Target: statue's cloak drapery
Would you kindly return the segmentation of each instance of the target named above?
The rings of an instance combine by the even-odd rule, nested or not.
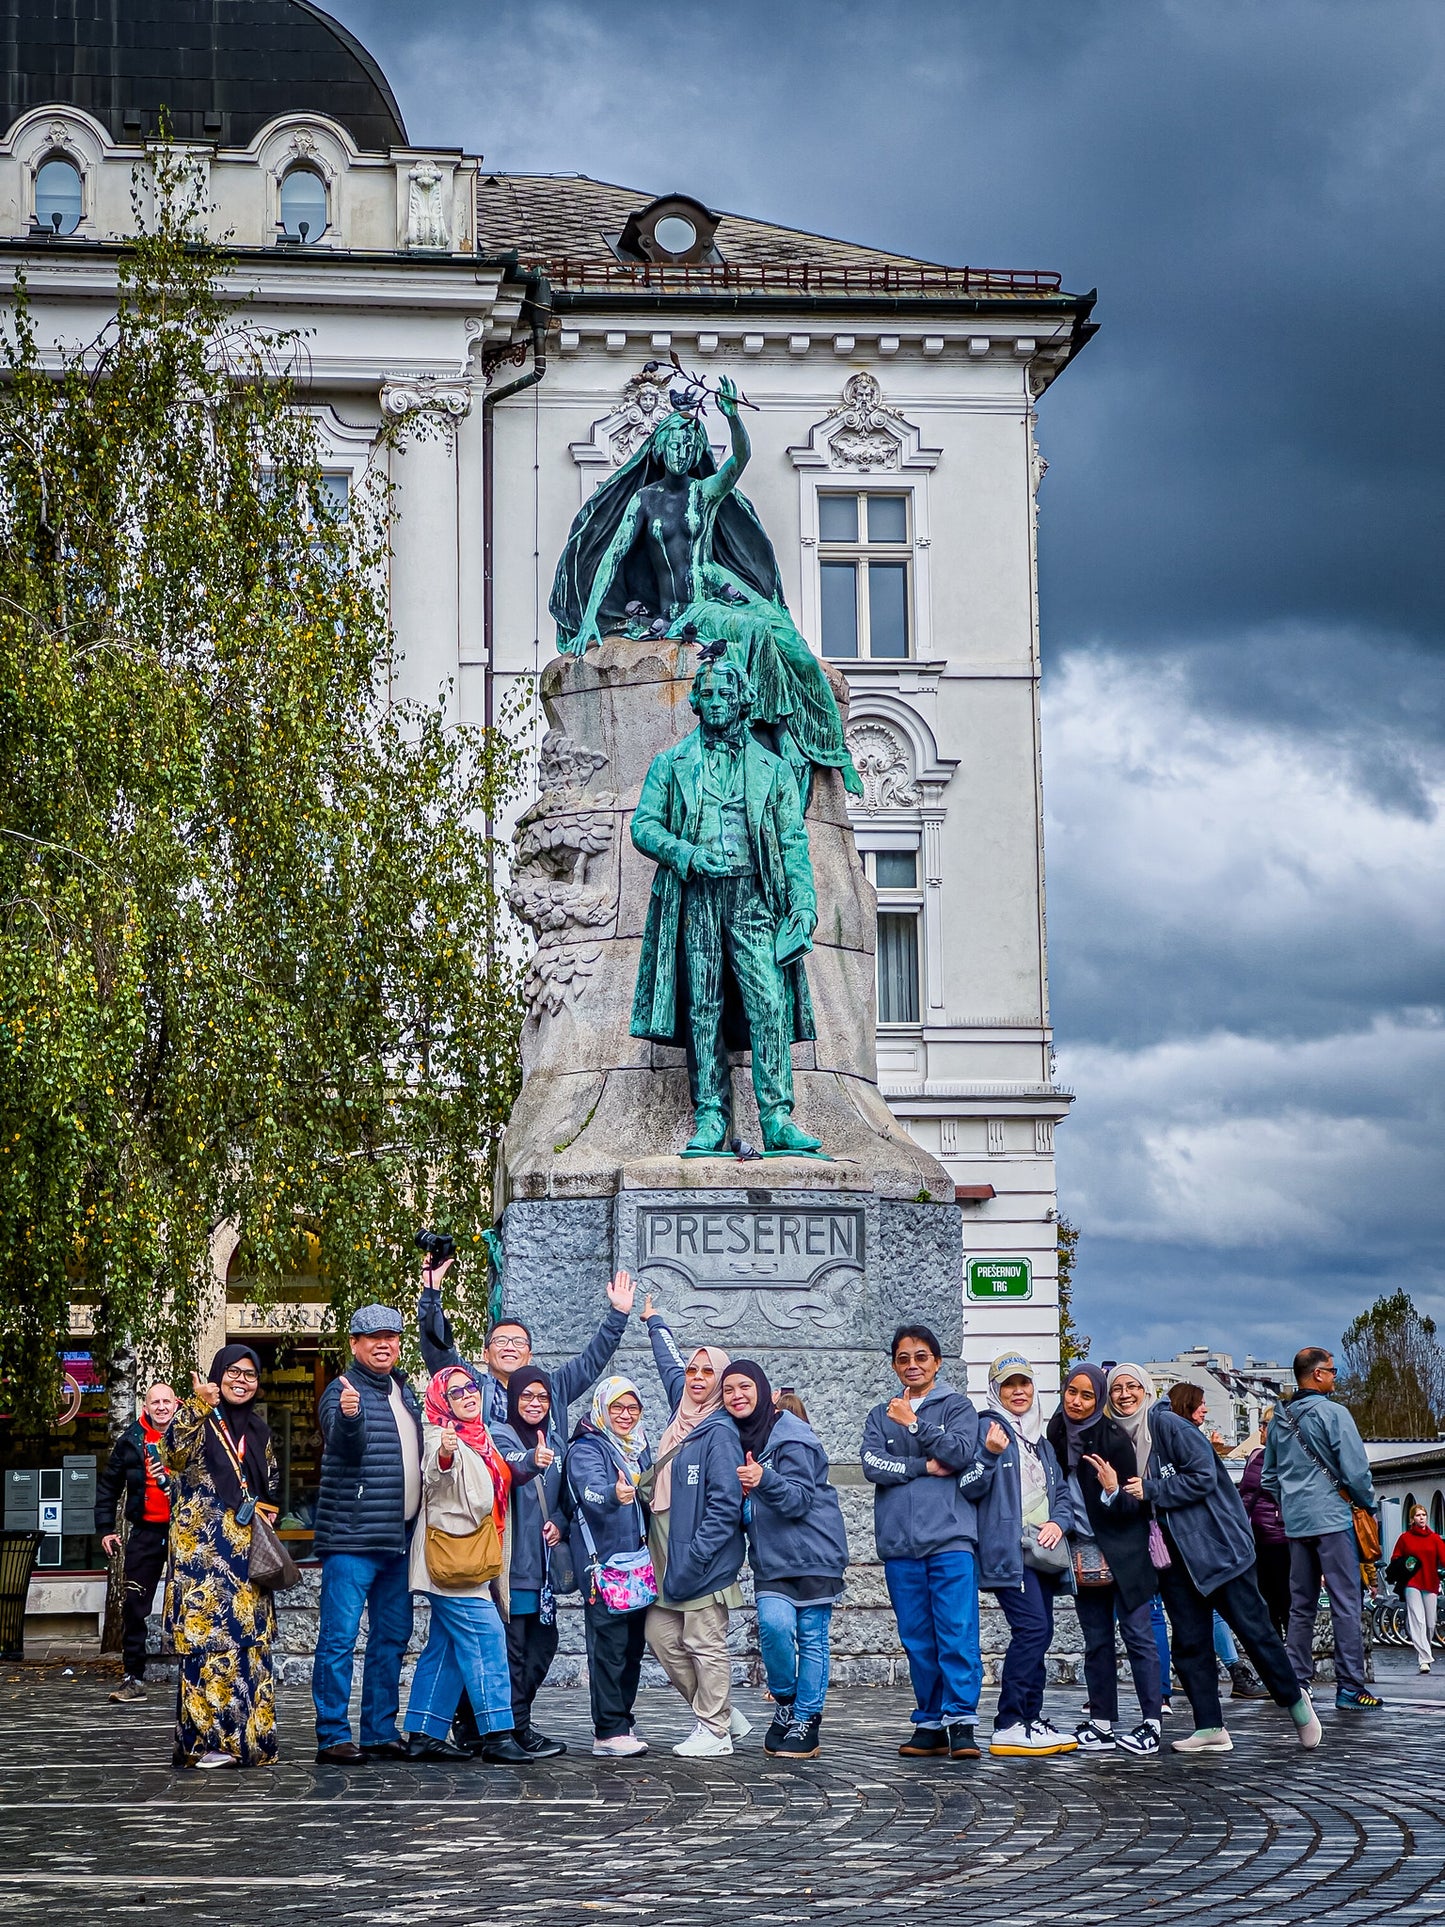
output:
[[[600,565],[634,496],[643,488],[664,478],[666,465],[653,448],[656,433],[607,481],[600,485],[575,518],[557,567],[549,608],[558,629],[559,647],[569,643],[578,634]],[[782,585],[774,550],[753,507],[739,491],[731,490],[718,507],[712,540],[712,560],[761,596],[784,607]],[[626,604],[638,600],[654,615],[661,612],[663,597],[641,545],[634,545],[605,593],[598,612],[599,633],[624,627]],[[688,474],[700,481],[717,471],[712,451],[704,445]]]
[[[657,754],[649,768],[632,821],[634,846],[658,863],[645,922],[630,1034],[677,1046],[686,1042],[688,1005],[682,937],[683,869],[695,843],[702,808],[701,733],[697,728],[680,743]],[[816,895],[807,838],[796,785],[787,764],[748,734],[744,740],[744,794],[749,837],[761,895],[779,922],[792,910],[816,910]],[[810,1041],[817,1035],[802,958],[780,969],[789,995],[792,1042]],[[740,994],[730,970],[724,969],[723,1041],[729,1050],[750,1049],[750,1033]]]

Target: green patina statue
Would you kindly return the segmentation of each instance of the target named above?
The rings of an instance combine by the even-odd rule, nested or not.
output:
[[[751,1048],[753,1080],[766,1152],[816,1154],[820,1143],[794,1126],[790,1044],[816,1035],[803,964],[816,920],[816,895],[800,796],[788,762],[762,745],[750,727],[755,692],[743,665],[723,654],[699,666],[689,698],[700,723],[682,742],[657,754],[649,767],[631,823],[634,846],[657,863],[644,932],[631,1024],[631,1035],[686,1047],[695,1123],[687,1152],[696,1155],[723,1151],[731,1133],[732,1106],[728,1050]]]
[[[724,377],[715,396],[731,430],[731,454],[718,469],[698,412],[706,397],[695,390],[659,424],[642,448],[595,492],[576,517],[556,573],[550,606],[558,631],[559,651],[581,655],[608,630],[723,643],[748,676],[754,693],[750,727],[790,764],[805,809],[814,767],[838,768],[849,791],[862,794],[862,785],[844,742],[841,718],[823,669],[787,612],[775,554],[752,506],[736,487],[751,452],[733,383]]]

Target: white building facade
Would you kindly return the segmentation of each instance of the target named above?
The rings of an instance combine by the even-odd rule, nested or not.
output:
[[[209,229],[234,255],[233,283],[261,324],[306,329],[313,406],[340,489],[367,464],[383,420],[431,421],[442,433],[404,436],[388,456],[399,508],[389,586],[401,658],[394,694],[443,700],[460,719],[536,729],[535,679],[556,646],[546,607],[554,567],[576,510],[666,410],[672,354],[709,379],[731,374],[757,409],[744,414],[754,450],[743,485],[775,547],[798,626],[849,682],[848,739],[866,791],[852,814],[879,910],[879,1085],[901,1123],[952,1175],[965,1208],[966,1354],[975,1393],[997,1351],[1017,1347],[1035,1362],[1043,1390],[1058,1387],[1055,1134],[1070,1098],[1053,1084],[1045,928],[1040,759],[1036,401],[1092,333],[1092,297],[1064,294],[1055,275],[953,269],[712,211],[685,196],[564,177],[490,175],[475,156],[411,144],[384,79],[361,47],[313,7],[261,6],[332,69],[286,91],[271,51],[255,50],[256,80],[125,72],[109,86],[34,70],[11,76],[9,124],[0,131],[0,284],[25,271],[41,341],[93,336],[110,313],[137,169],[144,196],[161,107],[213,206]]]

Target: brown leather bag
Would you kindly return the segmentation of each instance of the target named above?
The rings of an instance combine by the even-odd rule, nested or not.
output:
[[[427,1571],[434,1585],[441,1591],[468,1591],[486,1584],[501,1574],[503,1562],[502,1540],[490,1510],[482,1523],[467,1534],[452,1534],[429,1524],[425,1529],[424,1552]]]

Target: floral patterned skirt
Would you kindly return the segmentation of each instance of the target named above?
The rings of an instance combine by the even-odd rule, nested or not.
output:
[[[274,1764],[278,1756],[272,1648],[276,1626],[271,1595],[250,1583],[247,1573],[250,1533],[230,1512],[179,1507],[173,1517],[173,1562],[166,1589],[165,1618],[179,1665],[173,1763],[193,1766],[206,1752],[229,1753],[240,1767]]]

